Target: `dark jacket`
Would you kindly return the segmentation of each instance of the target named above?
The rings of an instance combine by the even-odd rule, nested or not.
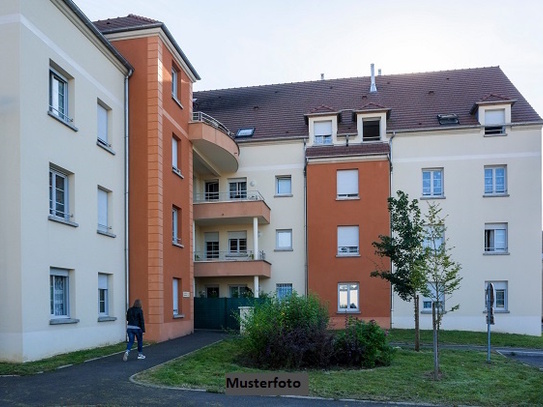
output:
[[[141,308],[135,307],[130,307],[127,312],[126,317],[128,327],[132,326],[133,327],[138,327],[143,331],[141,332],[145,332],[145,328],[143,312]]]

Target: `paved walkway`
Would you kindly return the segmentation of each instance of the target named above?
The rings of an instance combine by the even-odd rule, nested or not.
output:
[[[122,361],[122,353],[37,375],[16,377],[0,377],[0,403],[1,407],[12,406],[96,406],[100,405],[117,406],[213,406],[254,407],[275,405],[288,406],[374,406],[372,407],[397,405],[399,404],[355,401],[338,401],[308,398],[244,397],[195,391],[145,386],[133,382],[129,379],[137,373],[194,351],[223,339],[227,335],[220,332],[198,331],[191,335],[148,346],[143,350],[147,357],[144,361],[136,359],[137,352],[131,352],[130,358],[126,363]],[[526,350],[516,349],[504,349],[527,358]],[[537,358],[543,363],[543,351],[535,350]],[[421,406],[421,404],[400,403],[402,407]]]

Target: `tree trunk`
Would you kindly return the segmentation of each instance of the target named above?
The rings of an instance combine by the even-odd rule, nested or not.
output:
[[[439,380],[439,367],[438,344],[438,332],[437,309],[436,311],[437,304],[434,300],[432,303],[432,315],[433,337],[433,343],[434,365],[434,380]]]
[[[414,298],[414,302],[415,332],[415,351],[419,352],[420,348],[420,336],[419,315],[419,295],[415,294]]]

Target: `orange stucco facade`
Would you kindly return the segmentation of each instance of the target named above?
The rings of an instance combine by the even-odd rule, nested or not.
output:
[[[376,269],[376,264],[383,264],[384,260],[375,255],[372,243],[377,240],[379,235],[389,235],[389,216],[387,208],[387,199],[389,195],[389,162],[384,156],[383,159],[361,159],[347,162],[330,161],[309,162],[307,169],[307,223],[308,245],[308,291],[318,295],[321,300],[328,305],[331,328],[344,328],[346,316],[351,315],[365,321],[375,320],[384,328],[390,328],[391,291],[389,283],[379,278],[370,277],[370,273]],[[338,229],[342,226],[359,226],[359,254],[338,255]],[[358,197],[343,199],[337,197],[337,170],[358,170]],[[358,284],[358,310],[340,310],[338,301],[339,291],[338,285],[345,284]]]
[[[192,231],[192,147],[188,137],[188,123],[191,116],[192,96],[192,83],[160,36],[156,34],[142,37],[117,40],[112,40],[113,44],[134,67],[134,72],[129,81],[129,298],[130,305],[137,298],[142,299],[146,325],[146,341],[161,341],[193,333],[193,307],[192,298],[193,264],[191,255]],[[178,141],[178,173],[172,170],[172,137]],[[178,215],[178,239],[174,244],[172,236],[172,208],[176,208]],[[172,96],[172,67],[178,68],[178,97],[176,101]],[[174,315],[174,278],[177,284],[178,313]]]

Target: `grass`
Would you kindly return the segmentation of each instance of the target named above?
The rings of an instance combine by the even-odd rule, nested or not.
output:
[[[486,352],[450,350],[443,350],[440,357],[442,377],[439,381],[432,380],[433,355],[431,350],[424,350],[418,353],[408,349],[399,349],[390,367],[365,370],[348,369],[320,370],[308,370],[311,396],[339,399],[348,398],[371,400],[437,403],[451,405],[506,406],[535,405],[543,405],[543,373],[535,368],[526,366],[497,354],[493,354],[491,364],[486,363]],[[231,372],[265,372],[259,370],[246,368],[237,364],[238,348],[235,337],[137,375],[136,380],[145,383],[174,387],[201,388],[211,392],[225,392],[225,374]]]

